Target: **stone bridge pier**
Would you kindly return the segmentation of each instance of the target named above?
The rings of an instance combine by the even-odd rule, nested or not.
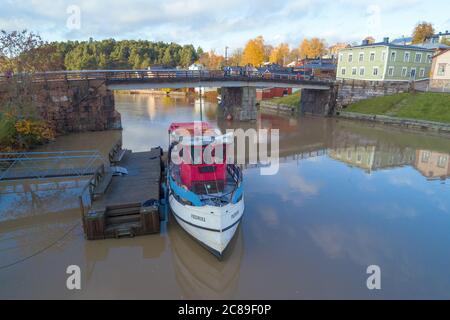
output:
[[[219,112],[219,118],[231,119],[230,118],[236,121],[249,121],[257,119],[257,112],[256,87],[223,87],[221,90],[221,109]]]
[[[337,87],[333,86],[328,90],[302,89],[301,93],[300,108],[302,114],[310,114],[317,115],[326,116],[334,114],[336,107]]]

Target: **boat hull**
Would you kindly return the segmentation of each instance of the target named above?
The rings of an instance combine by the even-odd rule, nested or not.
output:
[[[243,216],[244,208],[244,197],[237,204],[229,204],[223,207],[215,207],[209,206],[197,207],[185,205],[178,202],[174,196],[170,194],[169,201],[172,212],[177,222],[184,230],[198,241],[216,256],[221,257],[234,236]]]

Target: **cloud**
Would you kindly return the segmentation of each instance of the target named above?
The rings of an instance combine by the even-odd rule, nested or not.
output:
[[[218,49],[219,53],[226,45],[233,48],[243,47],[249,38],[261,35],[272,45],[284,40],[296,48],[303,38],[316,36],[327,39],[328,43],[340,41],[358,41],[372,32],[374,37],[393,36],[410,33],[415,23],[420,20],[434,21],[436,29],[448,29],[448,17],[445,10],[436,10],[432,8],[447,6],[446,2],[440,1],[433,6],[416,0],[397,1],[379,0],[344,0],[331,2],[323,0],[288,0],[284,1],[258,0],[241,1],[237,0],[174,0],[170,1],[150,0],[97,0],[3,0],[0,15],[1,28],[12,29],[27,28],[40,33],[47,40],[86,39],[93,37],[97,39],[113,37],[119,39],[127,38],[171,41],[200,45],[208,49]],[[79,5],[82,17],[81,30],[70,31],[66,26],[68,16],[66,10],[69,5]],[[375,4],[380,23],[377,28],[370,28],[368,8],[374,8]]]

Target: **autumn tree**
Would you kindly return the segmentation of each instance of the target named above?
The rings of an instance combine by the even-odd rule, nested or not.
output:
[[[424,21],[417,24],[414,29],[412,39],[412,43],[415,44],[423,43],[427,37],[434,35],[435,31],[432,24]]]
[[[217,70],[221,69],[224,64],[225,60],[224,56],[218,55],[216,54],[214,50],[210,50],[212,51],[202,54],[198,62],[206,67],[211,70]]]
[[[265,52],[264,45],[264,40],[262,36],[260,36],[256,38],[248,41],[243,53],[242,64],[245,65],[249,64],[254,66],[258,66],[262,64],[264,61]]]
[[[289,55],[290,51],[289,45],[287,43],[283,43],[281,44],[275,48],[273,50],[270,56],[270,62],[284,66],[285,65]]]
[[[243,58],[243,50],[239,48],[235,50],[234,50],[231,55],[228,59],[228,65],[235,66],[241,65],[240,64]]]
[[[326,46],[325,41],[318,38],[313,38],[309,40],[308,39],[304,39],[300,46],[299,51],[301,59],[302,58],[316,58],[320,57],[326,53]]]
[[[8,32],[0,29],[0,60],[2,60],[0,67],[0,71],[29,72],[56,70],[64,69],[62,56],[58,52],[56,46],[43,41],[40,36],[32,32],[26,31],[28,30]]]

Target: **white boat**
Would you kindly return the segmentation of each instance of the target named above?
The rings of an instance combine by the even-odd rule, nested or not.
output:
[[[244,210],[244,200],[241,168],[234,164],[227,164],[225,160],[218,163],[208,164],[204,157],[203,152],[214,143],[213,152],[213,157],[217,149],[222,147],[224,151],[223,158],[226,158],[226,144],[231,142],[234,136],[226,136],[216,135],[208,123],[200,122],[200,135],[195,128],[196,123],[173,123],[169,129],[170,143],[167,176],[167,181],[169,193],[169,203],[173,215],[182,228],[220,259],[234,236],[243,216]],[[175,147],[192,153],[177,162],[172,159],[171,154]],[[200,161],[197,155],[197,150],[201,154]],[[193,161],[196,156],[197,161]]]

